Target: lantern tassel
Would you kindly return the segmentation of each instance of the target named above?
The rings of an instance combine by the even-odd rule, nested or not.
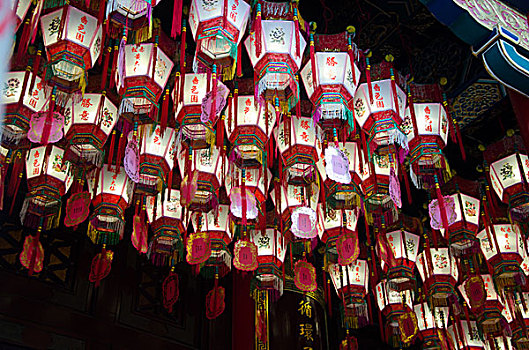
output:
[[[254,26],[255,40],[255,47],[256,57],[258,57],[261,55],[262,45],[261,41],[262,39],[262,35],[261,30],[262,32],[261,13],[261,5],[259,2],[257,5],[256,17]]]
[[[213,64],[212,69],[211,81],[212,85],[211,102],[211,107],[210,111],[209,118],[212,123],[214,123],[216,119],[216,112],[217,106],[216,108],[217,96],[218,85],[217,72],[217,68],[216,64]]]
[[[179,101],[181,102],[183,101],[184,87],[186,64],[185,60],[186,60],[185,54],[186,42],[186,21],[184,18],[182,21],[181,48],[180,46],[180,71],[181,75],[180,86],[180,96]]]
[[[45,0],[41,0],[37,2],[37,5],[34,10],[32,19],[31,20],[31,44],[34,44],[36,37],[38,31],[37,28],[42,10]],[[63,11],[63,18],[61,22],[61,24],[65,22],[64,21],[66,16],[66,8],[64,8]],[[61,34],[60,39],[64,38]],[[25,47],[26,47],[27,50],[27,44]]]
[[[29,260],[30,258],[30,264],[28,274],[30,276],[32,276],[35,270],[35,267],[37,255],[37,251],[39,247],[40,234],[43,227],[39,225],[36,235],[32,241],[30,249],[30,255]]]
[[[353,83],[352,85],[354,86],[356,85],[356,81],[355,60],[354,53],[352,47],[352,39],[350,34],[348,37],[348,54],[350,61],[352,73]]]
[[[183,0],[174,0],[173,15],[172,27],[171,32],[171,38],[176,40],[176,36],[181,34],[182,16],[182,10]]]
[[[112,49],[109,45],[105,53],[105,57],[103,67],[103,71],[100,88],[102,90],[106,90],[106,86],[108,74],[109,62],[110,57]]]
[[[23,58],[27,51],[27,48],[29,44],[30,38],[30,27],[31,29],[30,21],[28,18],[24,23],[24,25],[22,33],[20,37],[20,42],[16,57],[16,61],[20,62],[23,61]]]
[[[118,62],[119,48],[118,46],[114,46],[114,50],[112,59],[111,74],[111,79],[109,83],[109,87],[111,90],[114,86],[115,88],[116,80],[116,72],[119,68],[120,73],[122,69],[121,64],[125,62],[121,62],[121,59],[119,63],[120,65],[118,69]]]
[[[411,204],[412,204],[412,198],[411,191],[407,174],[405,170],[405,167],[403,163],[401,163],[401,172],[404,179],[407,195],[408,203]]]
[[[41,50],[38,50],[36,56],[34,63],[33,69],[33,73],[30,85],[29,84],[29,89],[30,95],[33,91],[33,90],[36,80],[36,78],[39,72],[41,60],[42,52]]]
[[[317,74],[316,66],[315,51],[314,38],[314,34],[310,33],[310,57],[311,63],[312,77],[313,85],[314,89],[316,89],[317,83],[317,78],[316,80]]]
[[[169,91],[167,88],[163,97],[161,113],[160,124],[162,134],[162,136],[165,131],[167,126],[168,118]]]
[[[216,145],[219,149],[221,153],[223,152],[224,138],[224,126],[225,120],[226,118],[224,114],[219,119],[217,122],[216,141]]]
[[[435,179],[435,189],[440,211],[441,217],[443,224],[444,228],[447,230],[449,226],[448,221],[445,204],[443,195],[442,195],[438,181],[436,174],[434,177]]]
[[[44,125],[44,127],[41,138],[41,144],[48,144],[49,135],[51,130],[52,120],[54,112],[56,99],[56,87],[54,87],[51,98],[49,108]]]
[[[371,72],[370,74],[371,68],[370,61],[368,57],[366,57],[366,78],[368,89],[370,104],[373,104],[373,94],[371,78]]]
[[[237,49],[237,56],[236,73],[237,77],[241,78],[243,74],[242,71],[242,47],[240,42]]]
[[[20,96],[18,103],[18,109],[20,110],[22,108],[24,99],[28,84],[31,70],[32,69],[31,66],[28,65],[26,68],[26,72],[25,73]]]
[[[124,157],[125,147],[125,142],[126,138],[124,130],[122,130],[122,131],[119,138],[118,147],[118,153],[116,159],[116,165],[117,169],[120,169],[121,165],[121,162]]]
[[[454,119],[453,121],[456,131],[458,142],[458,143],[463,161],[466,161],[466,154],[463,143],[459,125],[457,121]]]
[[[114,157],[114,152],[115,144],[116,132],[114,129],[112,132],[111,142],[110,144],[108,157],[107,162],[107,170],[110,171],[112,163],[112,161]]]
[[[247,203],[245,179],[245,174],[246,170],[242,169],[241,189],[242,209],[242,220],[241,224],[244,226],[248,225],[247,224]]]
[[[296,47],[296,52],[295,50],[296,57],[300,57],[300,32],[298,15],[298,11],[296,3],[294,2],[294,12],[295,33]]]

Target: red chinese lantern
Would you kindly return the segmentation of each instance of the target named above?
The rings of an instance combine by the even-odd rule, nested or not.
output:
[[[16,25],[15,32],[17,32],[19,28],[27,14],[31,5],[31,0],[18,0],[18,2],[11,0],[11,9],[14,10],[14,8],[15,2],[17,6],[16,11],[14,11],[14,12],[16,16]]]
[[[40,18],[41,28],[49,66],[47,73],[54,85],[67,92],[72,92],[80,89],[83,93],[87,83],[87,71],[93,67],[101,53],[102,45],[102,29],[98,19],[72,6],[67,5]]]
[[[311,35],[311,59],[301,71],[301,76],[309,98],[316,108],[315,122],[318,122],[317,118],[324,129],[332,128],[343,129],[347,133],[355,130],[356,124],[352,109],[353,98],[360,80],[360,71],[355,63],[356,47],[352,45],[352,35],[347,32],[333,35]]]
[[[306,42],[300,31],[300,20],[296,3],[274,3],[263,1],[259,1],[256,6],[256,15],[250,35],[245,41],[245,46],[248,52],[254,71],[254,80],[256,91],[255,96],[261,96],[267,101],[274,103],[276,98],[282,111],[287,111],[293,108],[299,102],[299,83],[296,75],[301,65],[302,56],[306,46]]]
[[[417,256],[416,265],[424,285],[424,290],[429,302],[436,307],[440,307],[449,306],[457,297],[455,292],[455,288],[459,275],[457,264],[455,258],[449,254],[449,248],[431,248],[427,247]]]
[[[134,186],[133,182],[128,178],[123,167],[114,167],[104,164],[102,168],[91,171],[88,175],[88,187],[92,196],[92,204],[94,208],[89,220],[88,235],[94,244],[101,244],[116,245],[123,237],[123,232],[125,224],[124,213],[131,203],[133,194]]]
[[[55,146],[50,145],[32,148],[27,154],[26,163],[26,173],[28,185],[28,192],[20,213],[20,217],[23,224],[28,227],[36,229],[40,226],[43,230],[47,230],[58,227],[62,203],[61,198],[69,189],[73,181],[73,176],[71,176],[71,163],[63,161],[64,150]]]
[[[404,79],[399,73],[395,74],[392,66],[389,62],[385,62],[373,67],[369,64],[369,59],[367,59],[367,73],[368,81],[359,85],[354,98],[354,103],[353,107],[356,119],[359,125],[368,136],[367,143],[372,151],[378,153],[380,147],[385,148],[391,145],[399,145],[403,150],[408,150],[408,144],[406,136],[402,131],[400,127],[405,115],[406,99],[406,94],[401,87],[406,85]]]
[[[176,148],[176,131],[171,128],[167,128],[163,132],[160,125],[146,124],[138,127],[138,133],[141,137],[139,155],[140,162],[139,169],[139,181],[136,188],[137,192],[148,194],[156,194],[168,186],[166,179],[172,171],[174,164],[174,159]]]
[[[2,136],[2,144],[11,148],[17,146],[22,139],[26,137],[29,127],[31,116],[35,113],[42,111],[49,100],[49,96],[46,95],[46,86],[40,77],[35,75],[28,70],[27,72],[18,71],[19,72],[8,72],[5,76],[4,86],[1,97],[1,102],[5,107],[5,116],[3,121]],[[34,89],[30,91],[31,82],[35,78]],[[23,91],[25,80],[27,90]],[[27,82],[26,79],[26,74],[27,73]]]
[[[171,73],[174,63],[165,52],[164,47],[158,46],[157,37],[155,43],[128,44],[123,46],[119,53],[117,72],[117,89],[122,98],[121,104],[119,108],[120,114],[132,121],[144,123],[150,123],[156,119],[158,104]]]
[[[180,203],[180,190],[171,189],[166,192],[165,196],[161,193],[155,196],[148,196],[146,199],[146,208],[147,218],[150,224],[153,234],[148,247],[147,255],[155,265],[160,266],[166,265],[173,266],[183,258],[183,238],[186,231],[183,219],[183,209]]]
[[[276,228],[268,228],[265,230],[251,230],[251,241],[257,246],[258,252],[258,267],[256,277],[256,281],[259,289],[266,290],[276,290],[281,296],[283,292],[283,275],[282,271],[287,249],[285,239]]]
[[[131,29],[135,30],[145,26],[147,21],[149,25],[151,25],[152,19],[152,8],[158,4],[159,0],[108,0],[106,4],[106,17]]]
[[[449,343],[446,338],[446,330],[448,326],[449,312],[449,307],[434,307],[432,311],[426,302],[414,305],[414,311],[417,318],[420,339],[423,341],[423,349],[442,349],[444,348],[449,349],[448,345]]]
[[[454,323],[448,327],[448,333],[453,341],[455,346],[457,346],[456,349],[463,350],[480,350],[484,349],[484,344],[481,338],[478,330],[477,323],[474,321],[466,322],[468,321],[461,321],[461,334],[457,327]]]
[[[201,0],[193,0],[189,12],[189,23],[193,38],[197,42],[194,61],[199,70],[206,68],[211,68],[214,63],[218,67],[225,79],[232,79],[236,71],[235,67],[240,64],[240,44],[247,25],[251,9],[249,5],[242,0],[231,0],[226,2]]]
[[[103,161],[104,153],[103,148],[115,125],[119,117],[117,107],[103,94],[90,93],[84,95],[77,103],[73,101],[68,105],[65,114],[65,137],[69,144],[66,157],[73,162],[100,167]]]

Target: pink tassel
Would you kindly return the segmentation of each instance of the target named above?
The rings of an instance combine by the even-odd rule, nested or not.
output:
[[[211,79],[212,87],[212,95],[211,93],[212,100],[209,118],[212,123],[214,123],[216,119],[216,106],[217,94],[218,86],[217,73],[217,69],[216,64],[213,64],[212,69],[212,75]]]
[[[152,68],[151,76],[154,80],[156,67],[157,65],[158,57],[158,40],[159,40],[158,36],[156,36],[154,45],[153,49],[153,53]]]
[[[107,47],[109,48],[106,50],[104,63],[103,67],[103,71],[100,88],[102,91],[106,90],[107,77],[108,75],[109,61],[111,53],[111,47]]]
[[[181,34],[182,20],[182,7],[183,1],[181,0],[174,0],[173,15],[172,27],[171,34],[171,38],[175,40],[176,36]]]
[[[242,49],[241,44],[238,45],[237,54],[237,60],[236,71],[237,77],[241,78],[243,74],[242,71],[242,56],[241,58],[242,53]]]
[[[295,30],[296,50],[295,55],[296,53],[296,57],[300,57],[300,32],[298,16],[298,10],[296,6],[294,9],[294,16]]]
[[[43,131],[42,133],[41,142],[43,144],[48,144],[49,135],[51,130],[52,120],[54,112],[55,106],[55,99],[56,87],[54,87],[54,90],[51,97],[49,109],[46,118]]]
[[[241,193],[242,205],[242,220],[241,224],[244,226],[248,225],[247,224],[247,200],[246,193],[245,176],[246,170],[242,169]]]

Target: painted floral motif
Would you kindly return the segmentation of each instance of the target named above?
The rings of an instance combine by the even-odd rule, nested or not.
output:
[[[171,197],[167,205],[167,209],[168,211],[173,213],[177,211],[180,206],[180,199],[175,197]]]
[[[406,117],[403,122],[402,121],[401,128],[402,132],[406,135],[408,135],[412,132],[413,128],[412,122],[410,117]]]
[[[201,2],[203,10],[208,11],[213,11],[218,3],[219,3],[219,0],[204,0]]]
[[[94,57],[97,57],[99,55],[101,46],[101,36],[98,36],[94,44]]]
[[[56,154],[53,160],[52,165],[53,170],[57,172],[63,172],[62,167],[61,169],[62,163],[62,156],[58,154]]]
[[[59,16],[58,16],[54,18],[53,18],[51,22],[49,23],[48,28],[49,35],[52,36],[58,33],[59,31],[61,20]]]
[[[346,74],[346,79],[349,84],[350,84],[353,88],[355,83],[353,77],[352,70],[348,70]]]
[[[282,27],[275,27],[270,33],[270,39],[272,43],[277,43],[281,45],[285,45],[285,33]]]
[[[476,216],[476,204],[469,201],[465,201],[464,208],[465,216]]]
[[[3,93],[6,98],[7,98],[15,96],[16,92],[16,91],[20,85],[20,82],[18,78],[10,78],[4,85]]]
[[[514,177],[513,167],[510,163],[506,163],[501,167],[500,171],[499,171],[503,181]]]
[[[448,263],[448,259],[446,256],[439,254],[435,253],[437,254],[434,254],[434,258],[435,264],[439,269],[443,269],[447,267]]]
[[[389,167],[389,156],[387,155],[382,155],[374,154],[374,160],[379,168],[383,168],[384,169]]]
[[[205,149],[201,151],[200,158],[200,164],[203,166],[211,166],[211,152],[209,149]]]
[[[363,100],[360,98],[358,98],[354,103],[354,110],[357,117],[363,117],[364,114],[366,110],[366,107]]]
[[[444,136],[447,132],[447,118],[446,118],[443,116],[441,120],[441,131]]]
[[[270,237],[266,235],[259,235],[257,239],[257,247],[260,249],[270,249]]]
[[[103,110],[103,118],[101,122],[102,126],[103,126],[106,128],[112,127],[111,126],[114,119],[112,113],[109,111],[107,107],[106,106]]]
[[[414,240],[410,238],[410,239],[405,240],[405,246],[407,254],[414,253],[416,245],[415,241]]]
[[[70,124],[71,120],[71,108],[66,108],[64,112],[64,118],[65,126],[68,126]]]
[[[157,61],[155,72],[156,76],[158,76],[161,80],[165,76],[167,69],[168,68],[166,62],[160,58],[158,58]]]

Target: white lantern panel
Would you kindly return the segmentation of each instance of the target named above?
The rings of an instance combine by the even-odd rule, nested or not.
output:
[[[124,49],[125,57],[125,77],[146,76],[151,76],[152,70],[151,63],[153,44],[146,44],[134,45],[125,45]],[[161,50],[159,50],[158,53],[159,55]]]
[[[462,332],[465,336],[465,339],[461,339],[458,332],[457,335],[454,333],[459,331],[457,331],[454,325],[448,326],[448,332],[450,336],[454,343],[455,343],[457,339],[458,345],[458,349],[467,349],[471,348],[476,350],[484,348],[484,345],[480,338],[476,321],[470,321],[470,327],[466,321],[461,320],[460,325],[461,323]]]
[[[15,12],[15,13],[17,17],[20,21],[23,21],[29,9],[31,4],[31,0],[18,0],[17,4],[17,8]],[[11,2],[11,10],[14,7],[16,0],[10,0]]]
[[[198,12],[196,3],[198,2],[196,1],[192,1],[191,6],[189,12],[189,26],[194,40],[196,40],[196,35],[199,23]]]
[[[105,98],[103,109],[101,112],[100,119],[96,120],[98,116],[98,110],[101,100],[102,95],[89,93],[91,94],[85,94],[78,103],[71,102],[69,109],[71,116],[69,117],[65,117],[65,133],[67,133],[73,124],[95,124],[108,136],[114,128],[118,118],[118,111],[116,106],[107,98]]]
[[[5,76],[5,81],[2,88],[1,101],[2,104],[7,104],[18,103],[22,90],[24,80],[25,72],[8,72]],[[23,105],[32,111],[35,112],[41,111],[47,101],[45,93],[45,85],[40,77],[36,76],[34,87],[32,92],[30,92],[30,82],[33,77],[33,73],[30,73],[28,83],[25,94],[24,93]]]
[[[28,152],[28,156],[26,160],[26,168],[27,180],[41,175],[44,163],[45,154],[46,146],[42,146],[40,147],[33,148]]]
[[[343,52],[316,52],[315,56],[317,73],[317,83],[320,85],[330,85],[343,84],[345,79],[345,70],[349,57],[347,53]]]
[[[284,240],[279,232],[269,228],[265,230],[264,235],[263,235],[261,230],[252,230],[252,239],[253,243],[257,245],[258,251],[258,256],[274,256],[282,262],[284,262],[286,254],[285,240]],[[275,237],[275,245],[274,242],[274,235]]]
[[[385,279],[376,285],[376,296],[378,307],[382,312],[388,305],[403,304],[403,300],[411,308],[413,308],[412,301],[413,303],[414,294],[411,290],[407,290],[401,293],[393,290],[387,287]]]
[[[229,22],[233,24],[235,28],[239,31],[239,35],[238,42],[240,42],[246,29],[246,28],[250,14],[251,7],[245,1],[241,0],[228,0],[228,12],[227,17]]]
[[[476,225],[480,224],[479,223],[480,201],[473,197],[460,193],[461,204],[463,205],[463,209],[466,222]],[[458,198],[458,194],[453,194],[449,196],[452,197],[455,204],[455,208],[456,218],[455,222],[462,222],[462,213],[460,205],[460,202]]]
[[[344,266],[337,264],[329,264],[329,273],[334,286],[335,290],[339,290],[348,285],[355,286],[364,287],[367,293],[369,277],[369,268],[367,262],[364,260],[358,259],[350,265]],[[349,281],[347,278],[347,274],[349,274]]]
[[[264,174],[259,174],[263,171],[258,168],[247,168],[245,174],[245,186],[248,188],[246,189],[251,191],[255,194],[257,188],[266,198],[266,191],[268,188],[268,184],[265,185],[265,179]],[[225,184],[228,195],[230,194],[232,188],[239,186],[242,175],[242,170],[236,166],[234,166],[232,176],[227,176],[225,180]],[[268,168],[266,170],[268,174],[268,179],[272,179],[272,174]]]
[[[151,155],[164,158],[170,169],[173,169],[176,134],[175,130],[171,128],[166,128],[166,129],[162,136],[161,125],[156,125],[153,129],[153,124],[141,125],[139,129],[143,136],[143,140],[141,148],[140,155]]]
[[[369,91],[367,83],[360,84],[356,92],[354,99],[354,106],[355,118],[362,128],[370,115],[370,114],[384,111],[391,110],[404,117],[406,104],[406,95],[398,85],[396,85],[397,93],[398,107],[394,106],[393,92],[390,79],[384,79],[386,80],[374,81],[372,84],[373,104],[370,103],[369,95]]]
[[[302,70],[300,74],[304,85],[308,96],[309,96],[309,99],[313,94],[315,89],[314,88],[313,78],[312,73],[312,69],[311,62],[309,61]]]
[[[266,45],[262,48],[268,53],[290,53],[291,44],[294,39],[294,31],[295,29],[294,22],[290,21],[274,20],[261,20],[262,28],[262,34]]]
[[[264,106],[254,103],[255,100],[253,95],[238,96],[237,126],[252,126],[257,125],[265,134],[267,129],[266,120],[268,119],[268,136],[270,136],[276,121],[276,114],[271,112],[275,110],[271,103],[268,106],[269,113],[267,119],[266,116],[266,111]],[[235,128],[232,124],[233,132]]]
[[[59,39],[59,32],[61,21],[63,9],[58,10],[50,13],[41,17],[41,29],[43,34],[43,38],[44,44],[47,47],[56,43]]]
[[[93,199],[97,195],[108,194],[122,197],[127,204],[129,204],[132,198],[134,185],[127,175],[123,167],[118,170],[118,172],[114,172],[114,167],[111,167],[109,171],[106,163],[101,168],[99,176],[98,186],[94,194],[95,177],[97,173],[97,170],[92,171],[87,178],[88,187]]]
[[[418,327],[420,331],[428,329],[438,328],[442,328],[446,329],[448,325],[449,313],[449,307],[434,307],[434,311],[433,314],[427,302],[422,304],[414,305],[414,311],[416,315],[418,323]]]
[[[101,40],[103,39],[102,36],[102,26],[99,26],[95,35],[92,42],[90,49],[91,61],[93,65],[99,57],[101,53],[102,45]]]
[[[410,261],[415,262],[418,253],[420,237],[419,236],[406,231],[397,230],[386,234],[388,242],[395,258],[398,259],[407,259]]]
[[[81,11],[74,7],[70,6],[69,11],[67,18],[67,25],[66,30],[67,34],[66,39],[72,42],[76,43],[85,48],[89,49],[91,44],[94,36],[98,28],[97,22],[98,22],[96,18],[88,14]]]
[[[207,73],[202,73],[200,74],[185,74],[184,91],[183,95],[184,99],[183,102],[184,106],[195,105],[201,105],[202,101],[206,95],[207,91]]]
[[[164,217],[169,218],[181,220],[182,216],[182,207],[180,203],[180,190],[171,189],[170,197],[166,198],[162,203],[162,194],[160,193],[156,196],[146,196],[146,209],[147,217],[150,223],[156,220],[160,219]],[[154,209],[155,199],[157,202],[157,208],[156,217],[154,217]]]
[[[493,187],[500,198],[502,198],[503,192],[498,190],[498,188],[502,188],[504,190],[511,186],[515,184],[521,183],[522,179],[522,175],[519,168],[517,159],[516,158],[516,154],[514,154],[499,160],[495,162],[490,165],[490,173],[495,175],[495,179],[493,179]],[[494,180],[498,180],[498,184],[494,184]],[[523,159],[522,162],[523,165]]]
[[[492,240],[491,242],[488,237],[485,229],[480,232],[476,237],[479,238],[482,251],[486,259],[488,260],[498,254],[498,253],[492,237],[494,234],[496,239],[500,253],[518,253],[523,257],[527,256],[524,246],[523,240],[520,236],[518,225],[502,224],[493,225],[494,230],[489,227],[489,234]]]
[[[157,50],[157,57],[156,55],[157,60],[155,70],[154,79],[155,83],[163,89],[167,83],[174,65],[173,61],[165,54],[165,52],[158,47]],[[150,69],[153,67],[151,65]]]
[[[200,22],[203,22],[214,18],[221,17],[223,12],[224,1],[220,1],[218,0],[214,1],[202,0],[194,0],[193,3],[195,6],[196,13]]]
[[[424,251],[419,254],[416,261],[417,269],[419,272],[423,281],[427,278],[431,277],[435,275],[450,275],[457,281],[459,272],[458,273],[457,265],[454,259],[449,256],[448,248],[430,248],[430,255],[431,253],[433,271],[430,270],[426,261],[426,257]]]
[[[276,210],[280,210],[280,214],[284,212],[288,208],[292,208],[300,206],[304,204],[302,200],[302,187],[288,184],[285,189],[285,185],[280,187],[281,197],[281,205],[276,204],[275,195],[272,195],[272,201],[276,207]],[[311,183],[313,194],[307,204],[311,209],[316,210],[318,205],[319,195],[319,189],[316,183]]]

